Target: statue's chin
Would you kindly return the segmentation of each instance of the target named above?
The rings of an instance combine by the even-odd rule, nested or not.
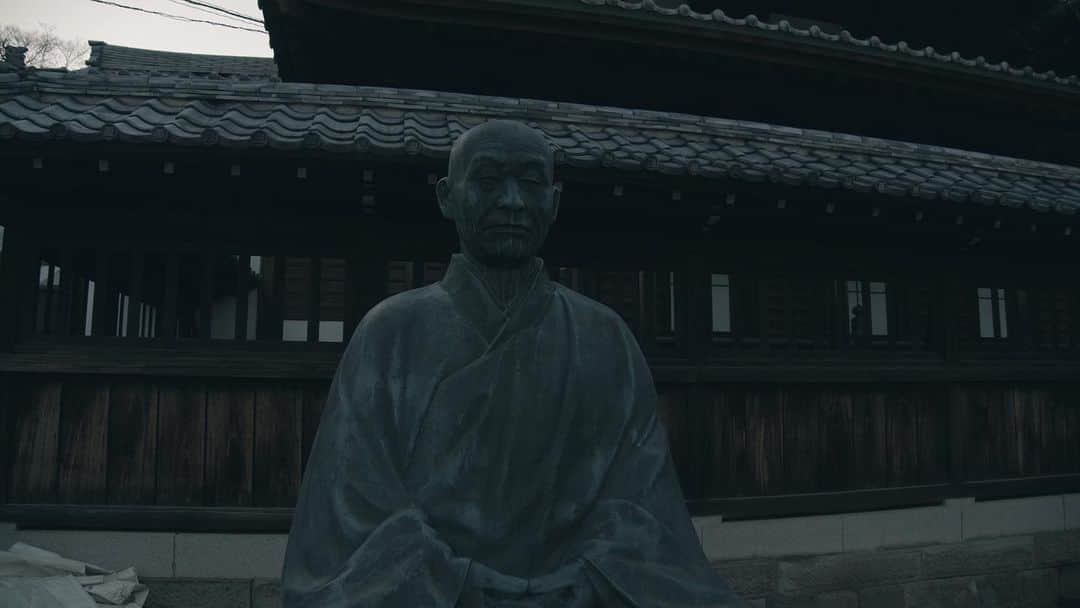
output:
[[[492,268],[507,269],[517,268],[522,266],[532,259],[533,255],[529,254],[512,255],[500,254],[494,254],[490,255],[483,255],[478,257],[478,261],[485,266]]]
[[[519,267],[529,262],[535,255],[537,249],[533,244],[522,239],[509,238],[501,242],[482,243],[479,247],[469,249],[474,253],[474,258],[483,265],[493,268],[508,269]]]

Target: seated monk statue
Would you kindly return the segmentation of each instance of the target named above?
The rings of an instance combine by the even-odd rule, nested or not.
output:
[[[441,213],[455,222],[461,245],[441,282],[395,295],[375,306],[358,324],[336,372],[304,475],[287,548],[282,580],[285,608],[676,607],[745,606],[707,562],[691,524],[669,453],[665,431],[657,417],[657,397],[649,368],[629,328],[613,310],[550,280],[537,253],[557,215],[561,187],[553,182],[553,153],[544,135],[518,122],[491,121],[465,132],[452,146],[448,174],[435,188]]]

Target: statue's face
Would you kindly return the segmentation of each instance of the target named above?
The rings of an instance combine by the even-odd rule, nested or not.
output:
[[[515,267],[529,260],[538,252],[557,214],[559,189],[553,182],[552,156],[546,140],[538,133],[519,123],[486,123],[467,133],[451,161],[450,175],[439,182],[437,192],[443,215],[454,220],[464,252],[480,263],[493,267]]]

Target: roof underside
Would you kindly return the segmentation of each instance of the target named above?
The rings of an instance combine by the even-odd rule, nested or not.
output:
[[[243,149],[318,150],[345,155],[425,156],[445,160],[454,139],[472,126],[493,118],[518,119],[543,131],[556,150],[557,163],[566,166],[754,182],[772,181],[784,184],[960,202],[974,202],[1072,214],[1080,207],[1080,168],[888,140],[691,115],[542,101],[411,90],[218,79],[195,76],[32,71],[0,75],[0,145],[5,141],[118,141]]]

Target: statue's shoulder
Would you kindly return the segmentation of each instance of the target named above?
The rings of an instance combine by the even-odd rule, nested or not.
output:
[[[440,318],[452,305],[445,291],[436,283],[430,285],[397,293],[383,300],[370,309],[361,320],[358,330],[373,338],[382,335],[397,335],[403,327],[414,324],[421,318]]]

